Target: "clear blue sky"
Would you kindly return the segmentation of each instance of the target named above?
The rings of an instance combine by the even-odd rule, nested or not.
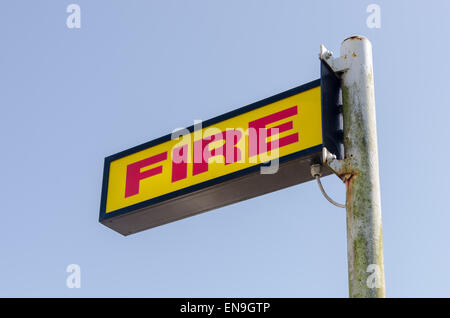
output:
[[[126,237],[122,236],[98,223],[98,217],[104,157],[171,132],[176,127],[192,125],[194,119],[207,119],[318,78],[319,74],[318,54],[320,43],[337,53],[342,39],[355,34],[365,35],[373,42],[387,297],[450,296],[450,255],[449,170],[445,168],[449,154],[449,58],[450,2],[446,0],[420,1],[205,1],[86,1],[9,1],[2,1],[0,17],[0,143],[1,147],[0,166],[0,296],[116,297],[125,296],[176,297],[348,297],[345,212],[329,204],[321,195],[315,183],[310,182]],[[66,266],[73,263],[81,265],[81,289],[66,288]],[[345,186],[333,175],[323,180],[329,194],[338,201],[344,201]],[[66,8],[72,2],[81,6],[81,29],[68,29]],[[372,2],[381,6],[381,29],[368,29],[366,8]]]

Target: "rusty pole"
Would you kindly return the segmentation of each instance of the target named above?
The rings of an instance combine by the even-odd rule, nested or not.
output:
[[[376,122],[372,54],[372,47],[370,42],[366,37],[354,36],[345,40],[342,44],[339,58],[333,58],[332,53],[321,47],[321,58],[337,73],[341,80],[343,109],[344,139],[344,160],[338,160],[324,148],[324,163],[340,177],[346,185],[347,249],[348,258],[349,292],[350,297],[385,297],[385,290],[381,211]]]

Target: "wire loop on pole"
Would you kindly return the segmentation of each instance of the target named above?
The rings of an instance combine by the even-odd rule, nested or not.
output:
[[[340,208],[346,208],[346,206],[345,204],[341,204],[335,201],[328,196],[324,189],[320,180],[320,179],[319,175],[315,175],[315,179],[316,179],[320,189],[324,197],[332,204]]]
[[[322,171],[322,166],[319,164],[314,164],[312,165],[311,166],[311,175],[315,178],[324,197],[332,204],[340,208],[346,208],[346,206],[345,204],[341,204],[335,201],[328,196],[324,189],[320,180],[320,178],[322,174],[321,169]]]

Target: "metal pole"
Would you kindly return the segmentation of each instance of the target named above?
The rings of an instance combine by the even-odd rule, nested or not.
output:
[[[369,39],[359,36],[347,38],[341,45],[341,57],[336,59],[331,58],[331,53],[322,48],[321,57],[340,75],[342,90],[344,138],[344,148],[345,156],[343,160],[337,160],[325,152],[324,162],[346,183],[347,238],[349,285],[349,297],[385,297],[384,263],[383,256],[381,206],[376,123],[372,55],[372,47]]]

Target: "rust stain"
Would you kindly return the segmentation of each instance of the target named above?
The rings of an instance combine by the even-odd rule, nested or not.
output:
[[[343,180],[346,186],[346,196],[347,198],[351,198],[352,196],[352,190],[353,186],[352,186],[354,179],[354,178],[358,176],[358,174],[359,173],[355,172],[354,173],[346,175]],[[347,208],[351,209],[346,211],[349,211],[354,209],[350,207],[349,207]]]
[[[344,40],[344,42],[348,40],[360,40],[360,41],[364,40],[364,37],[356,35],[357,36],[353,36],[348,38]]]
[[[345,174],[347,175],[343,176],[343,180],[346,185],[348,189],[351,189],[351,186],[353,182],[353,179],[359,174],[355,173],[351,173],[353,174]]]

